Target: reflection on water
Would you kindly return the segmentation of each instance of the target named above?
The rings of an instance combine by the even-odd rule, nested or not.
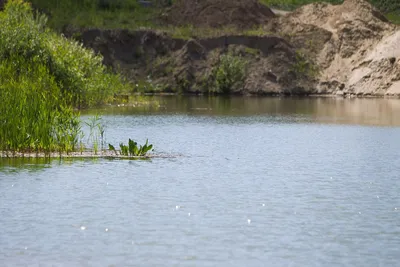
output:
[[[155,101],[160,105],[143,106],[139,107],[126,106],[124,107],[110,107],[100,110],[101,113],[110,114],[126,115],[131,114],[182,114],[220,116],[250,116],[254,115],[275,116],[297,116],[306,118],[309,122],[327,123],[350,124],[392,126],[400,126],[400,116],[396,115],[400,113],[400,99],[385,99],[379,98],[363,99],[353,98],[349,99],[337,98],[291,98],[269,97],[215,97],[193,96],[155,96],[148,99]]]
[[[27,171],[31,171],[33,172],[42,170],[49,167],[50,165],[51,160],[47,158],[1,158],[0,156],[0,172],[7,173],[12,173],[23,170]]]
[[[39,172],[44,170],[48,168],[60,166],[71,166],[79,162],[84,162],[95,163],[100,160],[96,158],[81,158],[77,157],[73,158],[61,158],[63,159],[57,158],[12,158],[14,157],[2,158],[0,156],[0,173],[13,174],[19,172]]]

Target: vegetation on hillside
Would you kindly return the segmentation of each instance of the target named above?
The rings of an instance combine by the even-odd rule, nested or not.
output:
[[[103,65],[101,57],[96,55],[90,50],[83,48],[81,44],[67,39],[53,32],[46,27],[46,17],[33,12],[30,4],[20,0],[9,0],[4,9],[0,14],[0,100],[0,151],[50,152],[55,151],[66,152],[75,150],[81,133],[79,115],[74,109],[102,104],[112,97],[114,93],[126,87],[119,76],[109,73]]]
[[[286,10],[293,10],[301,6],[312,3],[317,2],[325,2],[333,4],[341,4],[345,0],[326,0],[322,1],[318,0],[260,0],[261,2],[270,7],[275,8]],[[400,24],[400,1],[396,0],[367,0],[382,12],[391,21],[395,23]]]
[[[247,66],[248,62],[240,56],[236,56],[232,54],[228,53],[220,56],[219,60],[219,64],[214,68],[212,74],[214,82],[211,86],[215,91],[217,93],[227,94],[235,92],[235,90],[240,90],[243,86],[246,78]]]
[[[42,12],[48,14],[50,18],[49,23],[51,27],[58,30],[62,30],[67,25],[71,25],[75,27],[93,27],[113,29],[116,28],[126,28],[151,27],[155,26],[154,19],[159,16],[161,9],[157,6],[146,7],[139,4],[137,0],[56,0],[52,1],[44,0],[31,0],[33,6]]]
[[[121,28],[137,29],[143,27],[160,29],[166,27],[158,22],[158,17],[163,16],[164,8],[169,6],[174,2],[171,0],[153,0],[149,6],[140,4],[138,0],[57,0],[50,1],[45,0],[31,0],[34,7],[45,14],[49,15],[50,19],[49,22],[51,27],[60,31],[67,25],[75,27],[92,27],[112,29]],[[400,18],[400,2],[396,0],[368,0],[374,5],[390,19],[395,22],[399,22]],[[317,0],[261,0],[259,1],[271,7],[287,10],[292,10],[300,6],[314,2],[322,2]],[[324,0],[333,4],[340,4],[344,0]]]
[[[263,3],[269,6],[288,10],[292,10],[300,6],[316,2],[325,2],[333,4],[339,4],[343,3],[344,0],[326,0],[322,1],[318,0],[259,0]],[[367,0],[376,7],[382,12],[385,13],[397,11],[400,11],[400,2],[397,0]]]

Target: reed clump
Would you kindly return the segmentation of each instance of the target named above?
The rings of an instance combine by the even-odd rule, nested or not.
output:
[[[110,100],[114,94],[127,89],[120,77],[109,72],[102,64],[102,58],[90,50],[84,49],[79,43],[67,39],[54,33],[46,27],[47,18],[43,15],[34,13],[29,3],[19,0],[8,0],[4,10],[0,14],[0,151],[21,152],[51,152],[58,151],[62,153],[76,150],[81,134],[80,118],[77,109],[101,104]]]

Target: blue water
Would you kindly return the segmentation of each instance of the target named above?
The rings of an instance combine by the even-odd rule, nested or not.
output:
[[[0,266],[396,266],[400,260],[400,128],[396,125],[379,126],[354,123],[350,114],[339,118],[347,124],[334,124],[313,113],[295,112],[262,112],[229,114],[170,110],[150,113],[120,112],[115,109],[103,116],[107,141],[116,144],[132,138],[142,143],[147,139],[156,146],[155,152],[172,157],[133,161],[119,160],[54,160],[47,162],[0,160]]]

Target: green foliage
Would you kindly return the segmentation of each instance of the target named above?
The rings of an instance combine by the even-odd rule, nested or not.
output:
[[[111,151],[113,151],[117,156],[117,152],[114,146],[110,144],[108,144],[110,152]]]
[[[148,145],[148,140],[145,141],[147,142],[143,145],[138,146],[137,142],[136,142],[129,138],[128,145],[124,145],[123,143],[120,143],[120,154],[123,156],[137,156],[141,157],[146,156],[146,155],[153,147],[153,145],[149,144]],[[116,152],[115,148],[110,144],[109,145],[109,150]]]
[[[259,1],[269,6],[282,8],[287,9],[293,9],[298,7],[304,5],[316,2],[325,2],[333,4],[339,4],[343,3],[343,0],[327,0],[323,1],[317,0],[261,0]],[[400,2],[397,0],[368,0],[369,2],[375,6],[380,10],[383,12],[388,12],[393,11],[397,9],[400,9]]]
[[[314,77],[318,75],[319,71],[317,65],[313,64],[314,63],[307,59],[306,55],[299,51],[296,51],[296,58],[295,62],[292,66],[292,71],[298,76]]]
[[[96,115],[92,117],[86,122],[85,123],[89,128],[89,130],[88,143],[92,145],[94,151],[96,155],[97,153],[100,145],[102,150],[105,142],[104,136],[105,132],[105,127],[102,121],[102,117],[97,114]]]
[[[57,35],[46,28],[46,16],[34,14],[29,4],[19,0],[9,0],[0,15],[0,150],[18,152],[42,152],[49,153],[54,151],[65,152],[75,151],[83,136],[80,125],[79,113],[74,111],[74,107],[86,107],[103,103],[117,91],[123,89],[124,85],[118,76],[108,73],[102,64],[102,58],[85,49],[79,44]]]
[[[381,11],[386,13],[387,12],[392,12],[397,11],[398,14],[400,10],[400,1],[396,0],[369,0],[369,2],[370,2],[374,5]]]
[[[225,54],[220,56],[218,65],[213,69],[212,74],[214,78],[214,87],[216,92],[226,94],[233,92],[236,89],[240,89],[244,84],[246,78],[247,72],[247,68],[248,62],[240,56],[235,56],[231,54]]]
[[[137,0],[51,0],[31,0],[34,6],[50,15],[50,25],[54,28],[60,30],[66,25],[71,25],[81,27],[92,27],[112,29],[120,28],[131,29],[135,29],[143,27],[158,28],[164,28],[157,23],[157,19],[163,11],[162,7],[170,7],[173,1],[169,0],[152,0],[152,7],[144,7],[139,4]],[[189,38],[200,35],[205,36],[218,36],[231,33],[230,29],[208,29],[197,31],[198,27],[189,26],[185,27],[179,27],[165,30],[176,37],[183,38]],[[334,4],[340,4],[344,0],[327,0],[323,1],[317,0],[260,0],[260,2],[272,7],[287,10],[292,10],[303,5],[315,2],[326,2]],[[385,14],[400,10],[400,1],[396,0],[368,0]],[[250,33],[250,36],[254,34],[258,35],[261,31]]]
[[[227,35],[236,35],[257,36],[263,36],[271,33],[264,30],[261,26],[249,29],[245,29],[245,30],[230,26],[226,26],[221,28],[203,27],[197,27],[191,24],[183,26],[167,27],[159,27],[163,30],[171,35],[172,37],[182,39],[188,40],[192,38],[209,38],[222,36]]]
[[[254,56],[260,55],[260,50],[248,47],[245,47],[244,50],[246,53]]]
[[[394,11],[387,14],[386,15],[387,18],[391,21],[396,24],[400,24],[400,7],[398,11]]]
[[[129,147],[125,145],[122,143],[120,143],[120,154],[124,156],[128,156],[129,154]]]
[[[339,4],[343,3],[343,0],[326,0],[322,1],[318,0],[260,0],[260,2],[270,7],[272,7],[287,10],[293,10],[301,6],[312,3],[317,2],[325,2],[333,4]],[[367,0],[382,12],[386,14],[389,20],[396,23],[400,23],[400,1],[396,0]]]
[[[141,79],[137,80],[135,85],[133,87],[133,92],[147,93],[151,93],[160,92],[163,90],[163,87],[159,84],[154,83],[154,82],[149,74],[146,79]]]
[[[60,30],[66,25],[72,25],[80,27],[118,28],[135,28],[154,25],[153,24],[152,20],[160,10],[156,7],[144,7],[139,4],[137,0],[55,0],[51,1],[47,0],[31,0],[32,4],[40,10],[44,11],[50,15],[49,23],[54,28]]]
[[[23,62],[33,62],[36,64],[41,64],[48,69],[48,74],[53,78],[63,94],[75,107],[84,107],[96,105],[103,103],[109,99],[115,91],[121,91],[125,86],[121,81],[119,76],[109,73],[102,64],[102,58],[91,51],[83,48],[81,44],[57,35],[46,28],[46,17],[42,15],[34,16],[32,11],[30,5],[20,0],[11,0],[6,4],[4,12],[0,12],[0,57],[0,61],[13,56],[21,56],[27,60]],[[26,67],[23,65],[14,67],[21,69]]]
[[[268,6],[288,10],[292,10],[300,6],[316,2],[325,2],[333,4],[339,4],[343,2],[343,0],[327,0],[323,1],[317,0],[260,0],[260,2]]]
[[[23,152],[50,152],[54,151],[67,152],[74,151],[81,135],[80,122],[78,113],[74,112],[65,99],[60,97],[61,91],[54,78],[49,74],[46,66],[40,63],[30,62],[25,57],[12,55],[13,56],[0,62],[0,150],[4,151]],[[22,69],[18,66],[24,66]]]

